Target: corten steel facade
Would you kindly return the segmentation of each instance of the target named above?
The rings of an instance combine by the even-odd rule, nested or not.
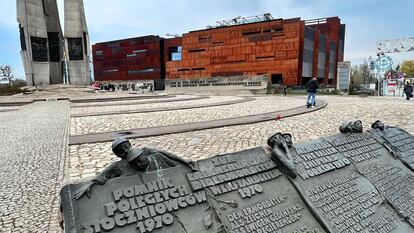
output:
[[[336,85],[337,71],[337,66],[338,62],[342,62],[344,58],[345,28],[345,24],[341,24],[339,17],[332,17],[332,18],[309,20],[305,21],[304,42],[305,45],[307,41],[314,45],[313,52],[313,60],[311,72],[313,77],[317,77],[323,80],[323,84]],[[303,65],[306,61],[306,45],[304,47]],[[302,76],[307,78],[306,72],[302,72]]]
[[[163,65],[163,40],[158,36],[146,36],[143,37],[100,43],[93,45],[93,58],[94,64],[95,80],[102,81],[127,80],[154,80],[161,79],[162,76],[165,76]]]
[[[145,40],[144,37],[113,42],[101,43],[93,46],[95,69],[95,80],[102,80],[177,79],[206,78],[214,77],[262,75],[267,74],[273,83],[280,83],[291,86],[297,86],[305,84],[312,77],[318,77],[320,83],[336,85],[337,62],[343,61],[345,27],[337,16],[330,18],[304,21],[299,18],[289,19],[279,19],[189,32],[178,38],[166,39],[155,37],[154,43],[142,43],[133,47],[130,42],[137,40]],[[134,50],[149,50],[150,46],[154,52],[141,57],[135,56]],[[142,70],[137,74],[133,74],[132,70]],[[112,49],[116,45],[117,50]],[[132,60],[129,56],[134,56]]]

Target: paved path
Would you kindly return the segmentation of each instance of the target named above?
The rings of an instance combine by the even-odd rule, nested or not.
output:
[[[0,214],[0,232],[58,232],[57,216],[59,203],[58,195],[59,185],[64,178],[64,168],[68,150],[67,143],[69,125],[69,101],[48,101],[46,102],[38,102],[27,105],[17,111],[0,113]]]
[[[104,112],[117,111],[121,112],[123,111],[140,110],[158,108],[169,108],[179,106],[198,105],[214,103],[225,101],[238,100],[242,97],[237,97],[227,98],[223,99],[217,96],[209,97],[196,97],[180,96],[175,97],[177,98],[162,99],[149,102],[150,101],[134,101],[108,102],[103,102],[106,104],[118,104],[105,106],[99,105],[86,105],[82,104],[82,107],[75,107],[79,104],[71,104],[71,114],[76,114],[99,113]]]
[[[156,108],[140,109],[125,110],[117,111],[95,112],[87,113],[75,114],[71,114],[71,117],[83,117],[94,116],[115,115],[125,114],[142,113],[158,112],[167,111],[172,111],[190,109],[203,108],[221,106],[237,104],[252,101],[256,99],[249,97],[245,97],[235,100],[225,101],[213,103],[201,104],[188,105],[171,107],[160,107]]]
[[[275,120],[277,116],[285,118],[307,113],[324,108],[326,104],[323,100],[319,100],[315,109],[308,108],[308,109],[303,106],[285,110],[254,115],[207,121],[199,122],[195,122],[176,125],[171,125],[155,127],[132,129],[125,131],[120,131],[72,136],[70,138],[70,145],[111,141],[121,136],[130,139],[155,136],[180,133],[201,130],[232,126],[249,124],[267,121]]]
[[[414,126],[413,122],[414,112],[414,101],[406,101],[401,98],[371,98],[328,96],[319,96],[316,98],[325,101],[329,104],[323,109],[306,114],[285,118],[279,121],[268,121],[259,123],[217,128],[151,137],[131,139],[131,143],[136,147],[144,146],[154,148],[162,149],[191,160],[198,160],[207,158],[215,155],[235,152],[259,146],[265,145],[268,137],[276,132],[291,132],[295,143],[303,141],[312,140],[339,132],[339,127],[342,122],[358,119],[363,120],[364,130],[368,129],[373,122],[378,119],[390,125],[396,125],[414,134]],[[69,178],[74,179],[90,177],[118,158],[111,152],[111,142],[103,142],[70,146]],[[303,103],[306,99],[302,95]]]
[[[111,151],[111,142],[93,143],[68,146],[69,105],[68,101],[44,101],[30,104],[11,112],[0,112],[0,232],[59,232],[57,210],[59,205],[57,195],[62,180],[72,182],[76,179],[92,177],[117,158]],[[358,119],[363,120],[365,131],[377,118],[388,124],[398,126],[414,134],[414,102],[406,101],[401,98],[372,98],[329,96],[318,96],[317,100],[323,100],[328,104],[324,109],[275,121],[269,121],[251,124],[239,125],[149,137],[130,139],[134,147],[144,146],[166,150],[179,156],[194,160],[202,159],[219,154],[229,153],[264,145],[269,135],[278,132],[291,132],[295,143],[337,133],[340,122]],[[205,115],[217,116],[216,120],[224,117],[243,116],[292,108],[305,104],[305,97],[278,97],[277,96],[255,97],[260,100],[237,105],[237,109],[228,109],[229,106],[204,109],[185,110],[159,113],[167,117],[154,120],[163,120],[168,125],[177,120],[169,120],[169,117],[193,123],[195,119],[202,118],[199,122],[205,121]],[[122,117],[113,122],[113,127],[119,130],[150,118],[154,119],[155,114],[127,114],[137,116],[133,118]],[[106,117],[96,117],[95,119],[103,118],[104,122],[108,122]],[[167,106],[163,103],[152,106]],[[190,114],[183,115],[183,111]],[[90,127],[100,126],[97,124]],[[205,99],[201,101],[212,101]]]
[[[176,96],[174,95],[146,95],[134,94],[132,95],[127,96],[107,97],[99,97],[89,98],[79,97],[81,98],[74,97],[70,98],[71,103],[94,103],[98,102],[115,101],[134,100],[153,99],[172,98]]]
[[[71,118],[71,135],[79,135],[119,131],[127,131],[131,129],[158,127],[172,125],[177,125],[189,123],[202,122],[261,114],[289,109],[296,107],[303,106],[306,101],[304,98],[293,98],[269,95],[267,96],[254,96],[255,100],[237,104],[225,106],[220,106],[205,108],[201,108],[164,112],[155,112],[142,114],[138,113],[131,114],[117,115],[92,116],[88,117],[76,118]],[[143,109],[159,107],[166,107],[183,106],[186,102],[177,103],[161,103],[152,105],[140,106],[136,106],[135,109]],[[227,101],[240,99],[242,97],[226,96],[219,96],[203,100],[205,104],[221,101]],[[129,110],[128,108],[121,108],[122,111]],[[97,109],[93,107],[94,111],[103,111]]]
[[[151,104],[162,103],[177,102],[186,101],[207,99],[211,97],[207,96],[183,97],[177,96],[175,97],[152,100],[137,100],[133,101],[129,100],[116,101],[116,102],[107,101],[100,103],[72,103],[71,106],[72,109],[77,108],[102,107],[115,106],[136,105]]]
[[[124,92],[120,91],[121,92],[88,93],[84,91],[69,94],[66,92],[47,92],[34,92],[29,95],[25,95],[21,94],[10,96],[0,96],[0,106],[20,106],[37,102],[46,101],[51,99],[60,101],[63,100],[69,100],[74,103],[82,104],[95,104],[101,102],[107,102],[111,101],[120,102],[127,100],[135,100],[158,99],[162,99],[173,98],[177,95],[168,95],[164,94],[152,93],[145,94]]]

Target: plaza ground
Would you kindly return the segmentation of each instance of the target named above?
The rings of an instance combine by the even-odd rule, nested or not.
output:
[[[286,97],[270,95],[260,96],[248,96],[254,100],[226,105],[219,105],[224,102],[242,100],[244,96],[214,96],[180,95],[158,98],[162,93],[152,99],[124,99],[120,101],[109,101],[89,103],[70,103],[69,98],[93,98],[124,97],[130,94],[99,93],[93,94],[78,90],[66,90],[56,89],[28,96],[3,97],[0,103],[25,102],[22,106],[0,106],[0,198],[0,232],[61,232],[58,223],[59,191],[63,184],[90,178],[117,158],[111,152],[111,142],[89,143],[69,146],[69,137],[72,136],[160,126],[165,126],[224,119],[279,111],[304,106],[306,96],[290,96]],[[277,132],[292,133],[294,142],[303,142],[339,132],[338,128],[342,122],[358,119],[362,120],[366,131],[375,120],[380,120],[389,125],[398,126],[414,134],[414,125],[411,120],[414,115],[414,102],[406,101],[400,97],[317,96],[319,100],[325,101],[328,105],[320,110],[282,119],[243,125],[225,127],[149,137],[131,139],[132,146],[144,146],[166,150],[183,157],[194,160],[204,159],[215,155],[238,151],[259,146],[265,146],[268,136]],[[139,112],[139,110],[157,109],[168,108],[168,111]],[[182,110],[173,110],[183,106],[194,106],[194,108]],[[217,105],[213,107],[201,107],[213,103]],[[88,113],[90,116],[80,117],[76,115]],[[31,101],[42,98],[47,101]]]

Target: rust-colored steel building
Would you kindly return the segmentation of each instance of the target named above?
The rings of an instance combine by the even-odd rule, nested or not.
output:
[[[299,18],[287,19],[275,19],[267,17],[265,21],[253,22],[238,18],[214,28],[188,32],[177,38],[165,39],[155,36],[143,37],[96,44],[93,48],[96,80],[141,80],[184,79],[235,76],[245,76],[267,74],[274,84],[280,83],[291,86],[299,86],[304,84],[312,77],[318,77],[320,83],[331,85],[336,85],[337,62],[343,61],[344,52],[345,26],[338,17],[310,20],[303,20]]]
[[[158,36],[147,36],[142,37],[106,42],[96,44],[92,46],[94,65],[95,80],[101,81],[132,80],[155,80],[165,76],[163,52],[163,40]]]

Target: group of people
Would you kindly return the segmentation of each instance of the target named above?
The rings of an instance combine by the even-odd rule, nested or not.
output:
[[[115,85],[110,83],[104,85],[101,83],[97,81],[96,81],[91,84],[91,88],[95,90],[100,90],[115,91]]]
[[[307,105],[306,103],[307,108],[315,108],[316,98],[316,92],[319,87],[316,76],[309,81],[308,82],[306,85],[308,95],[307,98]],[[413,86],[410,82],[411,81],[407,81],[404,87],[403,91],[406,97],[406,100],[410,100],[410,98],[413,98],[414,87]]]

